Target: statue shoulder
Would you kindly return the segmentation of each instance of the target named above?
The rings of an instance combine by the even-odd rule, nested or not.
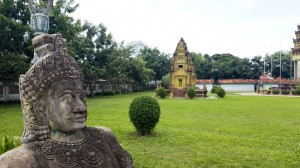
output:
[[[100,126],[96,126],[92,128],[100,132],[101,135],[103,135],[103,137],[106,141],[114,143],[118,145],[119,145],[118,141],[112,130],[106,127]]]
[[[19,168],[27,168],[38,167],[37,161],[36,160],[34,151],[27,148],[23,145],[20,146],[20,147],[13,149],[1,155],[0,156],[0,168],[12,168],[10,167]]]
[[[116,137],[113,133],[111,129],[105,127],[99,126],[93,127],[98,130],[103,137],[106,142],[109,146],[114,155],[118,162],[120,166],[121,167],[130,168],[134,168],[133,161],[131,155],[125,150],[122,147],[119,143]]]
[[[106,135],[113,136],[114,136],[114,135],[111,129],[103,126],[95,126],[91,128],[94,128],[100,132]]]

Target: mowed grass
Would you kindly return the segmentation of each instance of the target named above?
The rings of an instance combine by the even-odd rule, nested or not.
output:
[[[88,107],[88,126],[105,126],[110,128],[115,134],[121,144],[132,156],[136,167],[164,168],[181,167],[191,168],[198,167],[300,167],[300,97],[263,96],[241,96],[233,93],[227,94],[224,99],[157,99],[161,108],[161,118],[152,136],[141,137],[137,135],[135,130],[129,119],[128,112],[130,104],[134,98],[147,95],[153,96],[153,92],[145,92],[103,97],[89,98],[87,103]],[[19,104],[10,104],[8,105],[0,105],[0,138],[4,135],[17,136],[21,136],[23,129],[21,109]]]

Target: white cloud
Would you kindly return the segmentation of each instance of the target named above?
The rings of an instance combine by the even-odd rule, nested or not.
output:
[[[136,41],[142,41],[152,47],[156,47],[163,52],[172,54],[173,53],[180,38],[183,37],[188,45],[189,51],[212,54],[219,53],[230,53],[242,57],[251,57],[273,52],[281,49],[288,50],[293,47],[292,40],[295,36],[294,32],[300,22],[300,12],[298,8],[300,1],[296,0],[289,0],[285,1],[279,0],[204,0],[175,0],[171,1],[167,0],[130,0],[126,1],[120,0],[100,1],[96,0],[82,1],[77,0],[80,4],[79,8],[73,16],[81,19],[90,21],[96,24],[103,23],[112,34],[117,41],[123,41],[127,42]]]

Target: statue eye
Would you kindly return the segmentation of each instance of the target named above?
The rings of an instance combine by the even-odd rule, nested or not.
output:
[[[63,93],[60,97],[61,100],[65,101],[69,101],[69,102],[74,100],[76,97],[77,96],[73,93],[69,92],[64,92],[66,93]]]
[[[75,97],[70,94],[65,94],[64,97],[64,99],[71,100],[75,99],[73,98]]]

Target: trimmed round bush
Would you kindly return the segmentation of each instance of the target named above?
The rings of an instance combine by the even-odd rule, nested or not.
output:
[[[160,116],[160,107],[156,99],[152,97],[146,96],[142,96],[144,97],[135,98],[132,102],[130,106],[129,113],[130,121],[132,122],[139,134],[143,135],[147,135],[151,133],[151,132],[155,127],[159,120]]]
[[[157,95],[161,98],[165,98],[167,94],[167,92],[165,88],[164,87],[160,87],[157,91]]]
[[[217,90],[222,87],[218,86],[213,86],[211,90],[211,93],[217,93]]]
[[[193,99],[195,97],[196,93],[194,88],[189,88],[187,94],[189,97],[189,98]]]
[[[220,87],[216,89],[216,93],[220,98],[224,98],[226,94],[225,90],[222,88]]]
[[[271,92],[275,95],[277,95],[281,92],[278,90],[274,90]]]

